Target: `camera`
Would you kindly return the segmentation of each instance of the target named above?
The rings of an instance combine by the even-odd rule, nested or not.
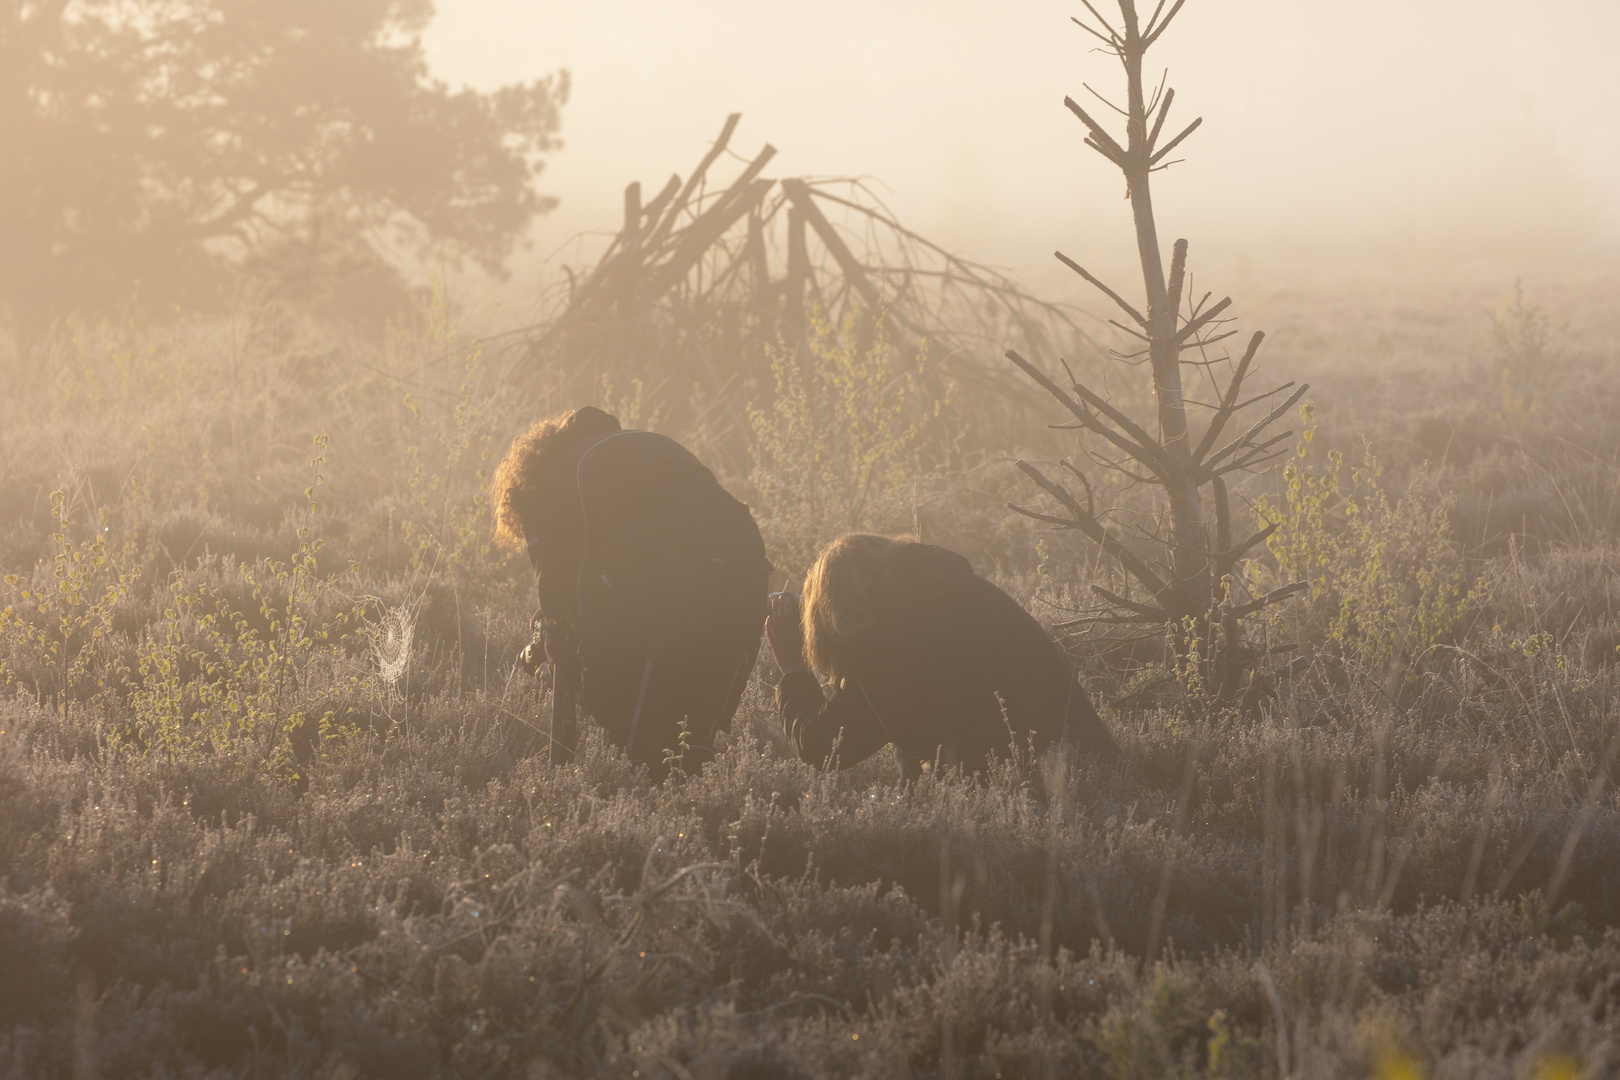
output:
[[[790,602],[790,610],[793,617],[797,619],[801,616],[803,600],[803,594],[782,591],[771,593],[769,598],[773,609],[778,598],[788,598]]]

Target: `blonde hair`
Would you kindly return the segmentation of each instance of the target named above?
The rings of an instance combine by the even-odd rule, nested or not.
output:
[[[812,669],[835,678],[847,673],[850,637],[875,624],[877,592],[894,552],[917,541],[908,536],[893,537],[851,532],[831,542],[820,552],[806,576],[801,616],[806,658]]]
[[[555,469],[567,448],[582,439],[620,430],[619,420],[591,405],[535,422],[527,431],[515,438],[496,470],[491,491],[497,543],[520,550],[527,542],[525,522],[533,523],[539,513],[538,499],[548,473]]]

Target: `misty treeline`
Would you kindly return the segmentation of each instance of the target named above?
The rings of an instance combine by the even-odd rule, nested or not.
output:
[[[377,321],[400,310],[409,288],[400,264],[462,259],[498,271],[534,217],[553,203],[534,187],[546,153],[554,148],[569,84],[564,73],[486,93],[451,88],[430,76],[420,38],[434,11],[430,0],[361,0],[339,4],[257,3],[250,0],[8,0],[0,10],[0,279],[0,302],[24,346],[32,346],[56,317],[133,305],[148,311],[229,309],[249,297],[290,301],[346,318]]]
[[[735,116],[681,175],[628,187],[610,240],[545,298],[537,325],[473,332],[442,283],[409,289],[382,241],[393,229],[494,265],[543,201],[532,180],[558,129],[563,79],[475,96],[427,80],[416,40],[427,5],[22,4],[7,10],[0,77],[42,149],[0,173],[35,199],[0,207],[40,236],[31,267],[4,253],[12,325],[0,460],[0,1068],[23,1076],[1308,1076],[1603,1076],[1620,1064],[1620,817],[1614,797],[1620,689],[1620,487],[1613,344],[1559,324],[1531,285],[1478,319],[1478,356],[1436,355],[1428,321],[1393,322],[1388,339],[1426,360],[1391,370],[1287,372],[1263,382],[1259,336],[1190,282],[1187,244],[1158,241],[1149,176],[1193,144],[1142,57],[1182,7],[1161,4],[1145,22],[1125,0],[1112,23],[1088,8],[1080,38],[1123,63],[1119,116],[1072,98],[1078,133],[1122,173],[1139,244],[1144,295],[1067,262],[1111,307],[1095,314],[1047,299],[910,231],[860,182],[776,175],[772,147],[734,147]],[[487,483],[506,442],[535,417],[588,402],[685,440],[752,506],[787,586],[823,542],[851,528],[904,531],[959,549],[1054,628],[1120,740],[1121,765],[1017,753],[983,777],[931,776],[907,787],[883,756],[841,774],[800,764],[784,744],[763,662],[711,766],[655,785],[589,732],[574,766],[546,763],[542,689],[513,664],[534,602],[530,567],[493,546]],[[1288,300],[1292,323],[1332,334],[1343,306],[1299,293]],[[227,242],[207,230],[234,206],[244,217]],[[352,303],[366,281],[386,285],[386,304]]]

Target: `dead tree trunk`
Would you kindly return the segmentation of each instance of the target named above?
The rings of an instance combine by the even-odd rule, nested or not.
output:
[[[1147,108],[1142,71],[1143,57],[1151,41],[1140,34],[1133,0],[1121,0],[1125,29],[1122,56],[1127,75],[1128,108],[1127,143],[1119,163],[1127,181],[1147,302],[1147,332],[1160,433],[1169,468],[1165,486],[1171,516],[1172,536],[1172,565],[1177,587],[1193,598],[1210,594],[1209,540],[1204,526],[1197,474],[1192,458],[1182,385],[1179,344],[1175,338],[1186,247],[1185,241],[1178,243],[1172,261],[1171,282],[1167,285],[1162,265],[1150,184],[1154,158],[1147,126]],[[1163,101],[1166,112],[1173,94]],[[1199,125],[1196,119],[1183,136]]]

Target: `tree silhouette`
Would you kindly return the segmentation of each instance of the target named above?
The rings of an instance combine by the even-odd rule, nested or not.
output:
[[[380,254],[438,250],[497,271],[529,221],[554,203],[533,189],[543,153],[554,148],[567,73],[486,93],[452,89],[429,77],[419,38],[434,10],[427,0],[0,0],[0,302],[26,341],[62,312],[139,299],[150,304],[208,304],[221,299],[226,267],[273,260],[284,250],[306,265],[312,243],[376,278]]]
[[[1166,160],[1203,122],[1197,117],[1174,136],[1160,140],[1176,91],[1144,79],[1144,57],[1180,11],[1186,0],[1160,0],[1144,25],[1133,0],[1118,0],[1120,24],[1112,24],[1087,0],[1081,0],[1092,20],[1072,20],[1120,62],[1126,77],[1125,106],[1114,105],[1087,84],[1086,89],[1125,118],[1125,138],[1120,141],[1070,96],[1064,103],[1086,128],[1085,143],[1121,171],[1132,210],[1146,302],[1143,311],[1060,251],[1055,257],[1120,308],[1131,324],[1109,320],[1128,337],[1130,352],[1112,354],[1122,364],[1148,363],[1155,397],[1156,424],[1133,419],[1065,368],[1068,390],[1013,349],[1005,356],[1058,401],[1074,419],[1062,427],[1099,436],[1109,449],[1089,452],[1096,463],[1130,481],[1158,487],[1168,519],[1167,532],[1155,521],[1131,538],[1118,536],[1112,509],[1097,507],[1091,481],[1069,461],[1059,463],[1083,488],[1084,500],[1025,460],[1016,464],[1058,506],[1058,515],[1007,504],[1022,515],[1082,534],[1118,564],[1140,592],[1135,599],[1092,585],[1103,606],[1068,625],[1170,627],[1178,659],[1187,659],[1201,642],[1202,678],[1222,707],[1232,702],[1247,663],[1260,654],[1243,643],[1238,620],[1305,589],[1301,581],[1240,604],[1239,561],[1277,529],[1275,525],[1234,542],[1225,476],[1258,468],[1286,453],[1291,433],[1271,430],[1309,389],[1302,384],[1278,402],[1292,381],[1250,397],[1245,388],[1264,334],[1255,331],[1238,361],[1212,347],[1237,333],[1228,327],[1231,299],[1185,296],[1188,241],[1174,241],[1167,276],[1151,196],[1151,176],[1180,160]],[[1196,398],[1198,384],[1184,386],[1184,367],[1206,382],[1210,401]],[[1263,403],[1271,407],[1260,419],[1230,427],[1242,413]],[[1203,407],[1208,419],[1199,435],[1189,418],[1189,404]],[[1205,516],[1212,504],[1215,518],[1213,537]]]

